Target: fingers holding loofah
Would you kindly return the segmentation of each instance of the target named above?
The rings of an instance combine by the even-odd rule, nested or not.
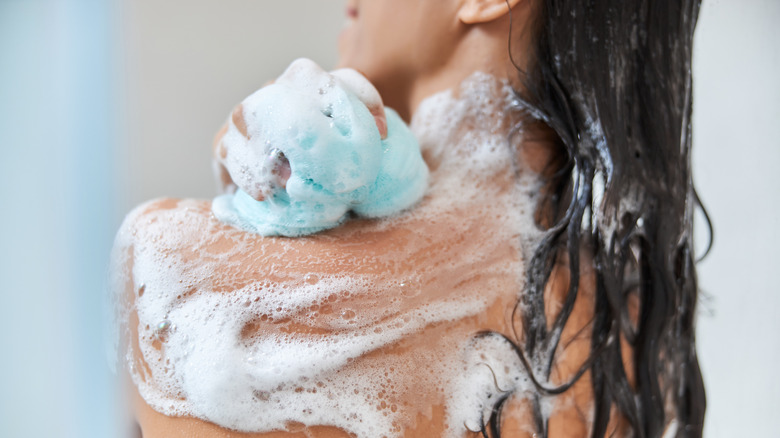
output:
[[[365,104],[373,116],[381,137],[384,141],[388,135],[388,126],[386,113],[382,98],[378,91],[367,78],[355,70],[351,69],[341,69],[330,72],[340,83],[343,87],[357,96],[359,100]]]
[[[308,59],[296,60],[273,84],[257,91],[243,101],[231,114],[215,155],[239,190],[235,197],[215,202],[213,209],[218,218],[239,227],[265,235],[299,236],[334,227],[341,223],[349,209],[363,216],[378,217],[389,215],[409,207],[422,197],[427,181],[427,168],[420,154],[419,145],[409,129],[392,110],[386,110],[377,89],[356,70],[344,69],[328,73]]]

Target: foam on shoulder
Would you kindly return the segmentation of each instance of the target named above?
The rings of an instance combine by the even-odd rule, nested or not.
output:
[[[485,74],[468,79],[457,97],[446,91],[424,102],[411,124],[431,168],[429,192],[417,207],[404,214],[373,221],[353,221],[347,226],[300,239],[266,238],[231,227],[213,217],[207,201],[156,201],[131,212],[117,237],[113,261],[116,314],[125,340],[119,353],[143,399],[156,410],[168,416],[190,415],[231,429],[250,432],[286,430],[290,423],[336,426],[361,438],[400,437],[435,405],[446,407],[446,436],[462,436],[466,427],[474,429],[500,391],[511,389],[523,395],[527,385],[516,367],[504,372],[501,364],[514,366],[511,347],[492,338],[476,339],[476,332],[487,327],[486,313],[498,303],[514,304],[524,284],[522,238],[534,234],[532,193],[536,181],[515,159],[503,128],[506,122],[488,117],[505,111],[502,84]],[[485,98],[485,92],[497,93],[499,97]],[[493,377],[489,368],[502,372]],[[247,130],[254,124],[248,115]]]

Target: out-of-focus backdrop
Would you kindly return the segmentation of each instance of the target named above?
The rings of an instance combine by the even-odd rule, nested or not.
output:
[[[212,137],[234,105],[282,71],[293,58],[308,56],[327,68],[336,65],[336,39],[343,20],[344,0],[163,0],[0,0],[0,206],[0,437],[119,437],[122,407],[103,349],[104,325],[101,319],[108,256],[113,235],[127,211],[141,201],[160,196],[209,198],[215,194],[209,156]],[[708,392],[707,437],[774,436],[780,428],[780,378],[774,370],[780,359],[780,319],[773,316],[780,303],[775,280],[780,242],[780,108],[780,3],[775,0],[706,1],[701,12],[695,51],[695,140],[694,169],[701,195],[715,222],[715,246],[712,255],[698,266],[703,294],[698,322],[699,352]]]

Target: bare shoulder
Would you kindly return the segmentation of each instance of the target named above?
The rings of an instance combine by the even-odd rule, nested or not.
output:
[[[147,202],[137,207],[127,216],[117,238],[118,246],[133,246],[135,259],[152,259],[170,273],[178,266],[187,268],[191,274],[197,266],[206,270],[200,273],[205,275],[216,268],[219,272],[211,272],[213,278],[227,276],[233,268],[242,272],[233,272],[232,278],[249,276],[254,280],[261,278],[250,273],[262,273],[264,280],[283,281],[311,271],[336,271],[344,268],[343,263],[349,263],[353,273],[363,270],[374,271],[371,267],[380,262],[379,257],[391,246],[399,246],[393,241],[408,227],[377,227],[375,221],[353,220],[338,228],[313,235],[294,238],[261,236],[221,222],[212,213],[210,200],[162,198]]]
[[[133,230],[140,227],[145,219],[150,219],[161,214],[175,214],[178,212],[187,212],[200,211],[203,215],[210,207],[210,201],[205,200],[166,198],[156,198],[140,204],[128,213],[121,228]]]
[[[203,235],[202,231],[204,226],[211,228],[217,224],[211,213],[211,201],[189,199],[159,198],[141,204],[132,210],[126,217],[117,236],[117,244],[163,247],[169,245],[177,247],[191,243],[193,238]]]
[[[161,198],[141,204],[128,214],[117,236],[115,246],[121,248],[132,248],[132,258],[135,265],[135,276],[138,281],[149,283],[148,277],[156,278],[165,277],[178,282],[188,282],[205,286],[203,281],[208,280],[208,289],[214,289],[221,278],[239,275],[234,270],[270,274],[267,264],[276,257],[278,262],[280,251],[305,246],[290,239],[267,238],[235,228],[220,222],[211,212],[211,200]]]

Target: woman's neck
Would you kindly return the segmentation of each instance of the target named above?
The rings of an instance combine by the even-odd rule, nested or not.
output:
[[[457,184],[455,180],[468,180],[484,187],[492,187],[490,193],[494,195],[522,181],[526,184],[543,184],[537,188],[543,190],[565,163],[566,154],[554,132],[544,124],[529,119],[514,88],[508,79],[501,79],[488,73],[476,72],[460,82],[457,86],[427,97],[418,106],[411,121],[411,128],[420,143],[424,158],[436,180],[443,178],[455,179],[444,184]]]
[[[377,85],[386,105],[396,110],[406,122],[411,121],[420,104],[428,97],[446,90],[458,90],[462,82],[477,72],[486,73],[501,81],[506,81],[516,89],[519,85],[519,73],[515,64],[524,67],[527,61],[527,52],[514,53],[511,60],[509,56],[509,15],[494,22],[477,26],[465,27],[450,55],[439,64],[424,71],[413,72],[403,77],[395,77],[390,82]],[[517,41],[518,46],[527,47],[522,39],[513,34],[513,51]]]

